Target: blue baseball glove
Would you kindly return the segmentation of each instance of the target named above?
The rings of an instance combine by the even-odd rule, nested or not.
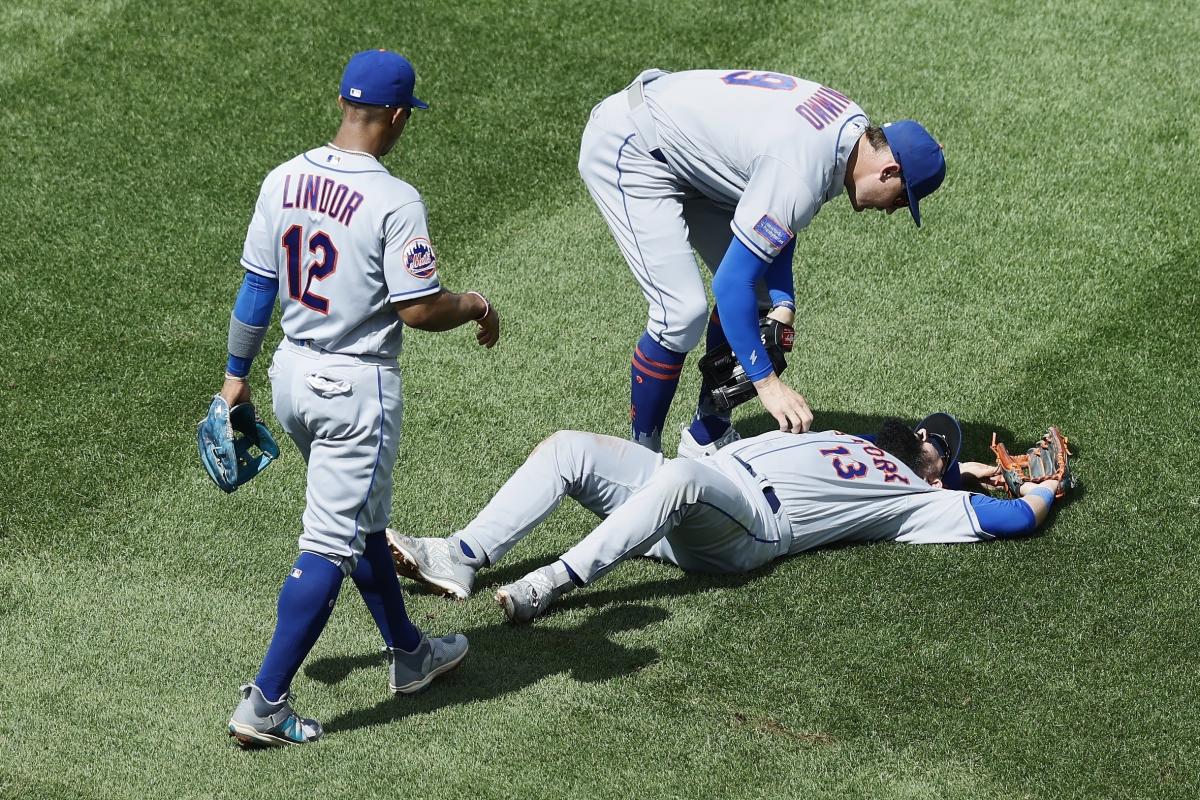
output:
[[[217,394],[210,405],[207,416],[198,424],[197,439],[201,463],[216,485],[228,494],[264,470],[279,455],[279,448],[271,433],[256,413],[252,403],[246,402],[230,408],[224,399]]]

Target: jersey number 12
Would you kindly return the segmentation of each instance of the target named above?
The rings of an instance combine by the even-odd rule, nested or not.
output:
[[[322,315],[329,313],[329,299],[311,291],[312,282],[324,280],[336,271],[338,252],[328,234],[323,231],[314,232],[307,240],[307,250],[314,258],[303,266],[304,232],[302,225],[292,225],[282,237],[282,245],[285,251],[287,262],[288,288],[290,297]]]

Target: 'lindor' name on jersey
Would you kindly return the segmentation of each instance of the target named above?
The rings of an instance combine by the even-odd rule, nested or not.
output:
[[[282,208],[311,210],[324,214],[344,225],[348,226],[354,213],[360,206],[364,199],[362,194],[331,178],[303,173],[285,176],[282,195]],[[291,185],[295,177],[295,187]]]

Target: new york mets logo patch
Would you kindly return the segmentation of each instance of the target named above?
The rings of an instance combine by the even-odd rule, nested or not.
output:
[[[404,267],[412,275],[420,279],[430,278],[436,272],[436,256],[430,242],[423,237],[415,237],[406,244],[404,250]]]
[[[781,225],[768,215],[764,215],[755,225],[753,230],[761,235],[776,248],[784,248],[792,237],[791,232]]]

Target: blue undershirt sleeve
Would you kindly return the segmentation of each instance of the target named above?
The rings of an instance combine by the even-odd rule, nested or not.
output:
[[[735,236],[715,274],[712,285],[722,327],[734,353],[751,381],[762,379],[772,373],[773,367],[760,338],[758,310],[755,285],[766,273],[771,263],[760,258],[750,250]]]
[[[1020,499],[1000,499],[984,495],[971,494],[970,501],[978,519],[982,530],[989,535],[999,538],[1009,538],[1029,535],[1035,532],[1038,523],[1032,507]]]
[[[269,325],[278,291],[279,283],[278,278],[270,278],[247,270],[234,305],[233,316],[242,323],[250,327],[262,328]],[[231,355],[228,358],[226,370],[230,375],[243,376],[248,374],[253,359]]]
[[[794,237],[779,253],[767,268],[765,279],[772,306],[787,305],[795,311],[794,282],[792,265],[795,245]]]

